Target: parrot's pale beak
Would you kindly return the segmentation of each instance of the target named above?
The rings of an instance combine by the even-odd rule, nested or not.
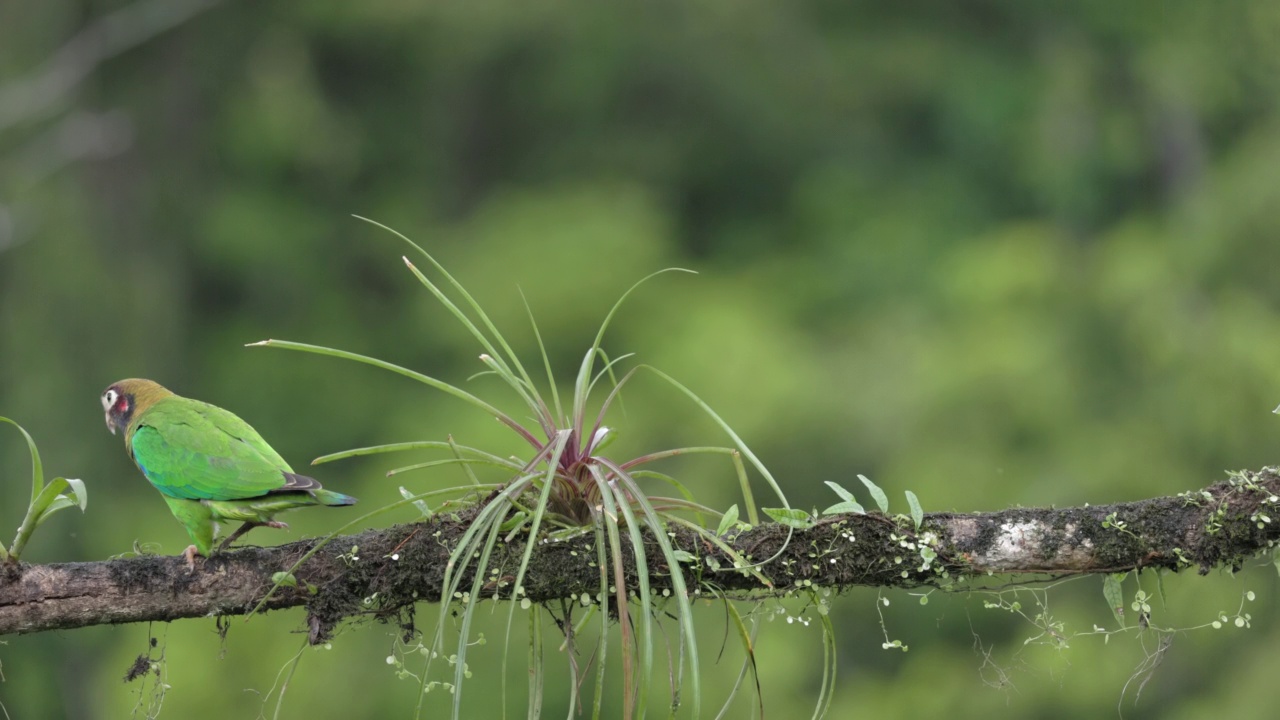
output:
[[[108,428],[112,435],[116,435],[116,427],[109,413],[105,413],[105,418],[106,424]]]

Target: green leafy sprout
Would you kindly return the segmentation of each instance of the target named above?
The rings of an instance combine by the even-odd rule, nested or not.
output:
[[[651,274],[627,289],[608,312],[577,370],[570,405],[564,407],[543,341],[526,302],[546,378],[545,395],[474,297],[429,254],[402,234],[373,221],[359,218],[392,233],[412,247],[444,280],[437,284],[406,257],[407,268],[482,346],[483,374],[497,376],[520,401],[534,422],[525,424],[486,401],[453,384],[378,359],[328,347],[276,340],[251,344],[325,355],[370,365],[403,375],[461,400],[496,418],[530,446],[524,458],[505,458],[449,440],[390,444],[349,450],[317,458],[317,463],[370,454],[429,449],[448,451],[449,457],[395,469],[388,474],[446,465],[461,465],[471,484],[416,494],[400,488],[403,499],[367,514],[334,532],[330,538],[379,513],[411,503],[429,517],[428,497],[488,492],[488,497],[452,551],[444,574],[439,617],[433,636],[418,646],[425,665],[420,674],[408,672],[422,684],[417,715],[422,716],[422,698],[432,687],[447,687],[452,697],[452,718],[460,717],[472,620],[481,597],[508,600],[507,643],[517,608],[531,608],[522,585],[535,544],[586,535],[593,538],[599,577],[598,594],[560,603],[557,624],[563,630],[573,677],[570,716],[580,711],[580,691],[595,663],[591,717],[603,717],[610,623],[616,620],[621,636],[623,717],[644,717],[654,683],[654,641],[666,637],[656,625],[662,614],[676,618],[675,656],[668,652],[670,704],[663,712],[671,715],[687,700],[692,717],[702,717],[699,654],[691,603],[706,588],[714,595],[714,582],[689,588],[682,567],[701,579],[704,572],[747,572],[771,586],[755,565],[732,549],[722,536],[739,526],[736,504],[725,514],[698,503],[679,479],[647,468],[653,462],[680,455],[707,454],[728,456],[738,475],[749,525],[759,522],[743,459],[761,476],[786,509],[790,506],[772,475],[728,424],[691,390],[656,368],[639,364],[618,376],[626,355],[610,359],[601,347],[605,332],[625,299],[642,283],[671,269]],[[642,369],[686,396],[727,434],[733,447],[683,447],[618,461],[602,452],[617,434],[604,420],[624,386]],[[733,559],[733,567],[720,569],[672,546],[668,533],[673,526],[687,528]],[[542,695],[542,617],[538,611],[528,613],[530,643],[529,714],[536,718]],[[488,567],[495,547],[522,534],[527,538],[515,576],[494,584],[497,568]],[[750,630],[727,599],[745,657],[735,694],[749,667],[754,672],[754,625]],[[573,651],[579,631],[593,618],[599,630],[592,659],[581,669]],[[829,705],[835,669],[830,622],[824,617],[823,628],[829,663],[815,718]],[[482,484],[472,466],[493,466],[511,478],[499,484]],[[672,486],[679,497],[650,496],[639,483],[647,477]],[[443,658],[453,669],[452,683],[430,680],[432,663]],[[454,603],[460,638],[445,653],[445,629],[455,618]],[[277,574],[277,584],[284,584],[319,545],[288,570]],[[588,410],[594,393],[604,393],[605,379],[610,387],[594,413]],[[650,583],[662,573],[671,589],[658,593]],[[624,534],[634,556],[634,569],[624,563]],[[636,588],[628,595],[626,571],[634,571]],[[473,570],[471,586],[463,587],[464,569]],[[708,517],[719,519],[714,532],[706,527]],[[587,607],[581,618],[571,617],[579,605]],[[656,543],[658,558],[648,555]]]
[[[45,484],[42,463],[34,440],[26,430],[9,418],[0,417],[0,421],[13,425],[25,437],[32,463],[32,492],[27,511],[11,546],[7,550],[0,544],[0,562],[17,563],[34,530],[57,511],[78,505],[83,513],[87,504],[87,491],[82,480],[58,477]]]

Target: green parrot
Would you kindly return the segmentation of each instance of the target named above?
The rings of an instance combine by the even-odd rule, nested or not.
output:
[[[273,520],[277,512],[310,505],[341,506],[356,504],[356,498],[324,489],[316,479],[296,474],[249,424],[225,409],[177,395],[149,379],[124,379],[106,388],[101,397],[106,423],[112,434],[122,429],[127,452],[151,484],[162,493],[174,516],[185,526],[194,544],[182,553],[192,571],[196,554],[207,558],[214,550],[213,543],[219,521],[240,521],[244,524],[223,541],[219,550],[254,527],[286,528],[287,524]]]

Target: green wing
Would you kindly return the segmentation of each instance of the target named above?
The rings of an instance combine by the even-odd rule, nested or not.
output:
[[[131,436],[131,450],[136,463],[150,482],[166,496],[194,500],[234,500],[259,497],[290,484],[291,468],[261,437],[252,427],[230,412],[202,402],[175,396],[157,402],[141,417]]]

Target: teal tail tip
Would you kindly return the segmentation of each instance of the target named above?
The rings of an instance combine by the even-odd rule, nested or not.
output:
[[[349,506],[357,503],[357,499],[351,496],[328,490],[317,490],[313,492],[315,497],[322,505],[329,506]]]

